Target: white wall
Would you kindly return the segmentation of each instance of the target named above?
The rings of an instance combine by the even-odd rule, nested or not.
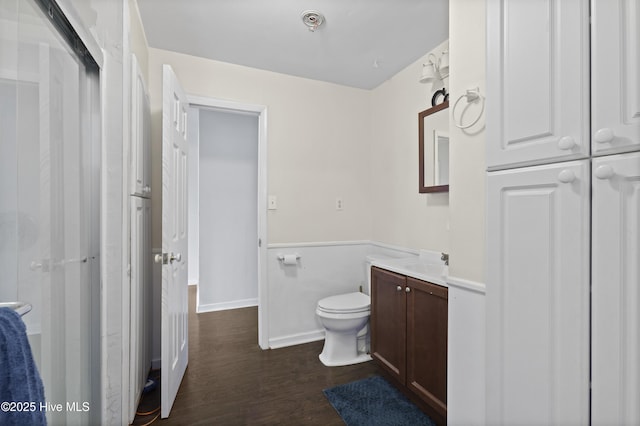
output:
[[[481,116],[477,125],[463,131],[450,123],[450,208],[451,218],[450,244],[449,289],[448,404],[448,425],[485,425],[485,208],[485,117]],[[486,87],[485,58],[485,0],[450,0],[450,64],[451,68],[450,87],[450,101],[452,105],[466,90],[478,87],[484,96]],[[464,125],[477,116],[479,105],[473,105],[465,115]],[[460,111],[456,110],[456,117],[460,120]]]
[[[154,166],[152,172],[154,248],[159,246],[161,219],[159,215],[160,209],[161,119],[161,66],[165,63],[171,65],[189,94],[266,106],[268,110],[268,193],[277,196],[278,209],[268,213],[268,243],[285,242],[350,240],[368,239],[371,229],[369,166],[370,95],[368,91],[219,62],[163,50],[150,48],[149,71],[153,133],[152,161]],[[337,196],[344,200],[344,210],[338,212],[334,206]]]
[[[197,285],[199,282],[199,181],[199,137],[200,130],[199,126],[200,118],[199,110],[196,108],[190,108],[188,115],[187,133],[188,143],[188,230],[188,281],[189,285]]]
[[[371,100],[371,153],[370,176],[372,219],[371,240],[414,249],[425,249],[443,252],[449,252],[449,193],[423,194],[418,193],[418,113],[430,107],[433,91],[442,88],[441,83],[436,85],[419,83],[423,65],[426,61],[428,53],[434,52],[439,57],[449,42],[445,41],[436,46],[425,46],[425,50],[431,48],[424,56],[372,91]]]
[[[478,124],[465,131],[450,125],[450,201],[451,205],[450,274],[457,277],[484,283],[485,275],[485,131],[484,127],[485,117],[481,116]],[[454,103],[467,89],[480,88],[481,94],[486,94],[485,0],[450,0],[450,60],[451,70],[450,85],[451,89],[450,102]],[[477,106],[468,110],[465,120],[475,118],[477,111]],[[455,115],[460,118],[460,109]],[[465,106],[465,100],[460,103]]]
[[[199,259],[198,312],[209,311],[235,307],[256,306],[258,302],[258,246],[257,214],[258,168],[258,115],[223,111],[202,108],[199,112]]]

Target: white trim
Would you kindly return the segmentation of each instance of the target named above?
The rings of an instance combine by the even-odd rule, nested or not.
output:
[[[263,105],[251,104],[188,94],[187,96],[191,107],[207,107],[242,112],[253,112],[258,114],[259,125],[258,146],[258,182],[257,195],[258,237],[261,242],[258,247],[258,345],[265,350],[269,348],[268,323],[268,281],[267,258],[267,217],[266,213],[267,197],[267,155],[267,107]],[[198,310],[203,309],[199,306]]]
[[[335,241],[313,242],[280,243],[274,243],[268,244],[268,249],[289,248],[320,247],[340,246],[359,245],[371,245],[379,248],[397,251],[409,254],[419,255],[420,250],[407,248],[370,240],[351,240],[349,241]]]
[[[290,335],[276,338],[269,340],[269,349],[276,349],[295,345],[308,343],[323,340],[325,337],[325,329],[308,332],[294,334]]]
[[[196,311],[198,313],[212,312],[226,310],[258,306],[258,298],[252,298],[250,299],[245,299],[226,302],[222,302],[210,304],[202,305],[198,305]]]
[[[278,243],[268,244],[268,249],[285,248],[317,247],[337,246],[358,245],[363,245],[372,244],[371,241],[365,240],[360,241],[338,241],[316,242],[310,242],[288,243]]]
[[[452,276],[448,276],[446,279],[448,286],[476,292],[482,294],[486,294],[486,285],[483,283],[476,282]]]
[[[161,367],[161,359],[159,358],[155,358],[151,360],[151,369],[154,370],[159,370]]]
[[[100,69],[102,70],[104,65],[104,52],[92,34],[89,28],[84,25],[82,20],[79,16],[73,4],[72,0],[57,0],[58,5],[67,19],[82,41]]]

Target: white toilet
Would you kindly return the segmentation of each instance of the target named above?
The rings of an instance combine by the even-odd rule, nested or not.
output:
[[[325,342],[322,352],[319,356],[320,361],[327,366],[341,366],[354,364],[371,360],[370,354],[358,352],[358,332],[368,323],[370,312],[370,297],[360,292],[356,292],[328,297],[320,300],[317,305],[316,313],[325,329]]]
[[[317,302],[316,314],[325,329],[325,343],[319,358],[322,363],[327,366],[342,366],[360,363],[371,360],[371,356],[367,352],[368,348],[365,343],[359,350],[358,338],[360,333],[368,323],[370,312],[370,295],[359,292],[330,296]],[[365,272],[367,279],[367,287],[365,291],[369,294],[370,288],[370,269],[372,260],[388,256],[370,255],[366,257]]]

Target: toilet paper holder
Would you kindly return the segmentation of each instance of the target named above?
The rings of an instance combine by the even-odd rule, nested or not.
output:
[[[300,259],[300,255],[296,253],[297,254],[280,254],[278,255],[278,259],[282,265],[286,266],[289,265],[298,265],[298,259]]]
[[[278,253],[277,258],[279,261],[284,262],[286,258],[289,259],[291,259],[294,255],[296,261],[300,259],[302,257],[298,254],[288,255],[281,254],[279,254]]]

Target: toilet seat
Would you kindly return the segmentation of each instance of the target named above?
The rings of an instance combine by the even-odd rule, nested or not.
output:
[[[329,297],[319,300],[317,306],[317,310],[325,313],[336,314],[350,314],[364,312],[369,312],[370,308],[370,297],[360,292],[356,292],[352,293],[344,294]]]

